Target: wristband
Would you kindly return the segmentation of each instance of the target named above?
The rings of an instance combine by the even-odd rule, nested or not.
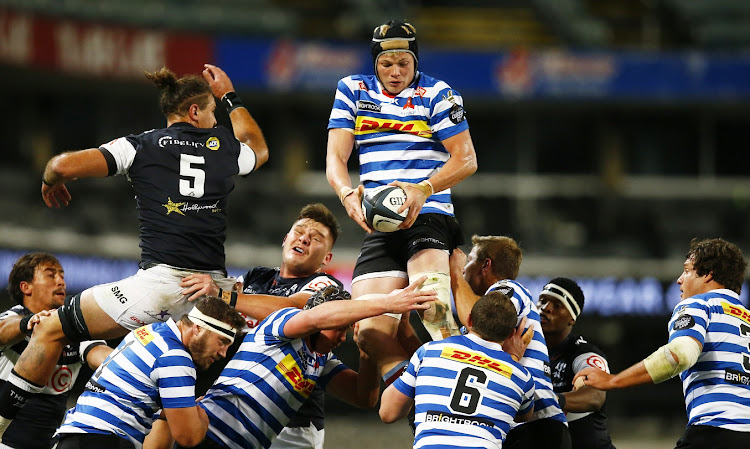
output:
[[[564,409],[567,401],[564,394],[557,394],[557,398],[561,409]]]
[[[228,304],[232,307],[236,305],[238,298],[238,294],[233,291],[225,291],[219,287],[218,297]]]
[[[340,201],[343,205],[345,199],[350,195],[356,192],[356,191],[357,190],[347,186],[342,186],[339,192],[339,195]]]
[[[31,335],[33,331],[28,329],[28,324],[33,315],[27,315],[23,317],[22,318],[19,323],[19,327],[22,334],[27,335]]]
[[[230,91],[225,94],[221,99],[221,102],[224,106],[229,114],[234,110],[238,108],[243,108],[245,107],[236,92]]]
[[[43,175],[41,179],[43,184],[49,187],[53,187],[55,184],[48,182]]]
[[[434,192],[434,188],[430,181],[426,179],[415,185],[425,194],[425,198],[427,198],[431,196]]]

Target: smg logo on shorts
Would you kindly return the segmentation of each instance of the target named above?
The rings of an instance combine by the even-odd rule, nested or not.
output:
[[[118,300],[121,304],[125,304],[128,300],[126,296],[121,292],[118,286],[113,286],[111,289],[112,293]]]

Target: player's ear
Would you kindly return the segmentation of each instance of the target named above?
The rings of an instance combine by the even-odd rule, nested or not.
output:
[[[328,251],[322,260],[320,266],[323,267],[324,267],[329,264],[332,259],[333,255],[332,252]]]
[[[194,120],[198,120],[198,114],[200,109],[198,105],[194,103],[189,107],[188,113],[190,118]]]

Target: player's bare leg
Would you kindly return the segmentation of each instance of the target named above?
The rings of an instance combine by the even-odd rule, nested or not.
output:
[[[29,343],[18,359],[8,380],[0,392],[0,438],[30,396],[39,393],[47,383],[54,371],[64,346],[70,343],[63,331],[63,327],[58,313],[54,313],[39,322],[35,327]],[[128,331],[120,326],[100,309],[94,300],[90,289],[81,294],[81,309],[86,323],[93,338],[109,339],[125,335]]]
[[[399,324],[399,319],[386,315],[382,315],[359,321],[358,341],[362,348],[375,362],[381,375],[386,382],[396,374],[400,374],[399,370],[410,357],[406,352],[398,340],[397,335]],[[352,283],[352,295],[353,299],[365,298],[370,295],[388,294],[394,290],[408,287],[407,279],[394,277],[382,277],[362,280]]]

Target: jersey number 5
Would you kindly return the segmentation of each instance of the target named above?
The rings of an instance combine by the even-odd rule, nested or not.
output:
[[[195,165],[205,165],[205,158],[202,156],[198,156],[185,154],[181,154],[180,163],[180,172],[179,174],[181,178],[191,178],[189,179],[180,179],[179,184],[179,192],[181,195],[195,198],[202,198],[205,192],[205,172],[200,168],[196,168]]]
[[[460,373],[458,380],[451,399],[450,408],[456,411],[467,414],[473,414],[476,410],[480,401],[482,394],[480,390],[471,385],[485,385],[487,382],[487,375],[483,371],[473,368],[464,368]]]

